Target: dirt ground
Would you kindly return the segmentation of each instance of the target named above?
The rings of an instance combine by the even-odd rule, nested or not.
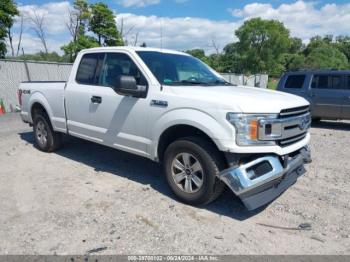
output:
[[[0,118],[0,254],[114,254],[350,254],[350,122],[322,122],[311,129],[313,161],[307,168],[308,172],[292,187],[267,207],[254,212],[248,212],[236,197],[228,190],[215,202],[202,208],[187,206],[176,201],[169,189],[158,165],[148,160],[91,143],[72,138],[66,140],[64,148],[57,152],[48,154],[34,148],[31,128],[21,122],[17,114],[9,114]]]

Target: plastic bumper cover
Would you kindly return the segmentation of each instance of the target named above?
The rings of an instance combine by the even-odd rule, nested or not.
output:
[[[253,210],[270,202],[276,198],[288,188],[295,183],[298,177],[305,173],[304,163],[311,163],[311,157],[309,147],[305,147],[300,150],[298,154],[292,157],[288,156],[284,156],[284,160],[282,164],[280,157],[273,155],[265,156],[244,164],[238,167],[234,167],[224,170],[219,174],[219,178],[238,196],[249,210]],[[264,168],[260,167],[264,164]]]

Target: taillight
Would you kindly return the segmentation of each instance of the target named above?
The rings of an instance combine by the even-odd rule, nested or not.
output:
[[[21,107],[22,105],[22,90],[19,89],[17,93],[18,97],[18,100]]]

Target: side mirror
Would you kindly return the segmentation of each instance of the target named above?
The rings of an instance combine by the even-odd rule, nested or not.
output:
[[[142,98],[146,98],[147,88],[146,86],[138,86],[136,82],[136,79],[132,76],[120,75],[117,79],[116,83],[114,87],[114,91],[120,95],[137,97]]]

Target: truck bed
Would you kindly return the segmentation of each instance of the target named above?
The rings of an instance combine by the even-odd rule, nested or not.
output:
[[[21,101],[22,99],[21,113],[23,120],[29,123],[33,123],[33,119],[31,117],[30,111],[33,105],[37,102],[45,103],[45,107],[50,117],[53,128],[58,131],[66,132],[66,121],[65,117],[64,96],[64,91],[66,83],[65,81],[27,81],[21,83],[19,88],[19,92],[22,92]]]

